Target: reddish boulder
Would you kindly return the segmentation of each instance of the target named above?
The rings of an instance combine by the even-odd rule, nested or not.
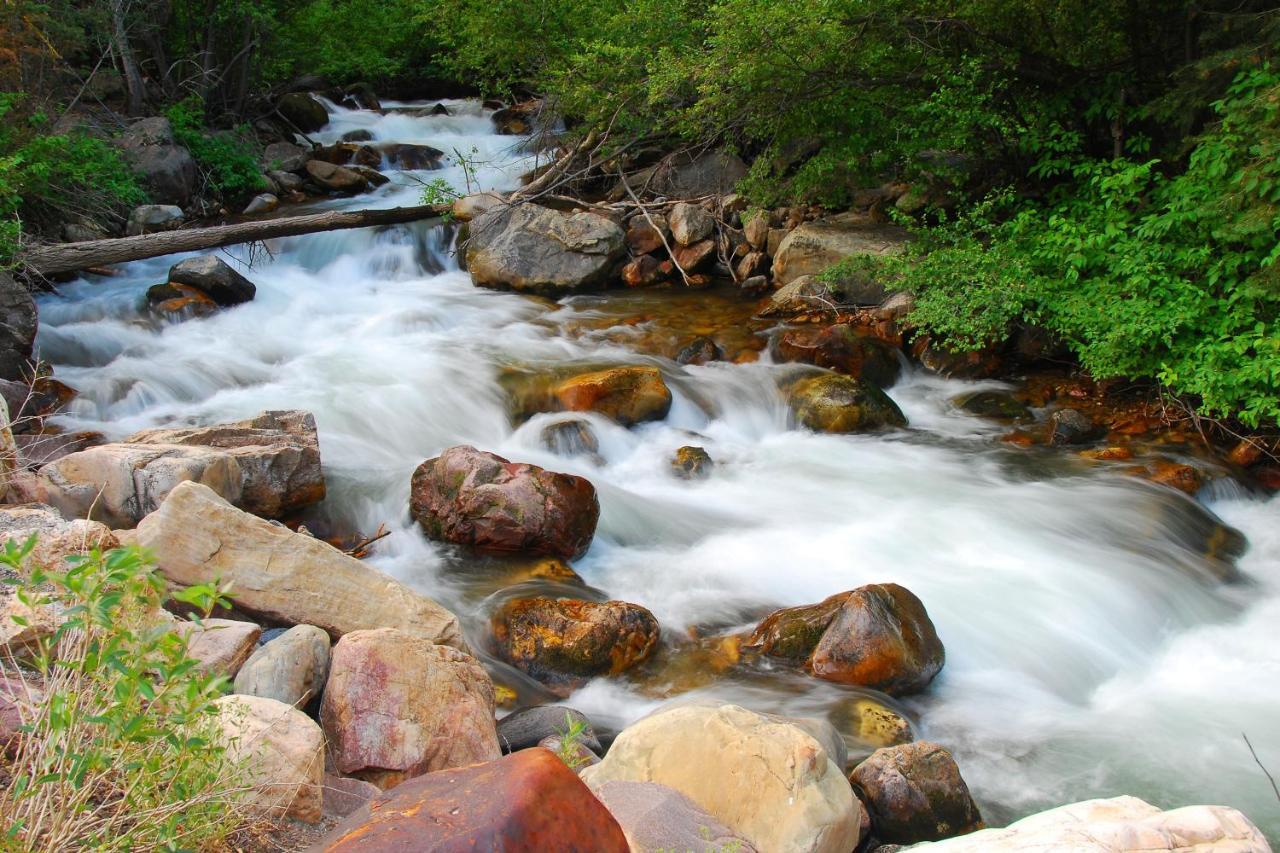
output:
[[[809,667],[815,676],[830,681],[873,688],[898,697],[923,690],[943,667],[945,659],[944,648],[921,601],[910,591],[896,584],[872,584],[852,590],[824,632],[809,660]]]
[[[705,266],[716,256],[716,242],[708,238],[687,246],[679,246],[674,249],[674,258],[681,268],[687,273],[695,272]]]
[[[494,719],[494,688],[488,675],[477,661],[465,653],[395,629],[355,631],[343,636],[333,649],[329,677],[321,705],[320,721],[328,742],[329,764],[339,774],[354,776],[386,789],[417,775],[498,758],[500,752]]]
[[[853,770],[849,779],[870,813],[872,831],[879,841],[892,844],[910,844],[943,839],[976,831],[985,827],[980,814],[951,754],[941,746],[924,740],[907,744],[879,749]]]
[[[653,215],[648,220],[641,216],[632,219],[626,233],[626,242],[632,253],[636,255],[644,255],[652,253],[663,247],[664,236],[669,232],[665,218],[660,215]]]
[[[617,367],[574,376],[560,383],[553,392],[560,407],[568,411],[594,411],[607,416],[624,426],[665,418],[671,407],[672,395],[659,370],[653,367],[639,365]]]
[[[901,370],[897,352],[884,342],[859,332],[850,324],[839,324],[824,328],[808,327],[789,330],[779,338],[776,349],[781,360],[812,364],[868,381],[881,388],[890,387],[897,379]]]
[[[493,624],[498,656],[552,688],[572,689],[593,677],[619,674],[646,659],[658,643],[659,627],[655,617],[645,607],[621,601],[597,603],[580,600],[540,597],[510,601],[494,614]]]
[[[386,853],[390,851],[431,851],[437,853],[534,850],[591,853],[629,853],[627,839],[609,811],[562,761],[546,749],[536,748],[513,753],[496,761],[460,769],[427,774],[386,792],[339,824],[312,849],[329,853]]]
[[[582,477],[547,471],[531,464],[513,463],[501,457],[465,445],[445,450],[440,456],[423,462],[414,472],[411,484],[411,514],[430,537],[493,552],[537,554],[573,559],[585,553],[593,538],[600,510],[594,486]]]
[[[773,612],[759,624],[744,645],[744,650],[751,650],[767,656],[799,663],[807,659],[850,594],[846,592],[834,595],[817,604],[786,608]]]
[[[629,287],[640,287],[655,284],[662,280],[665,276],[663,265],[655,256],[645,254],[635,258],[626,264],[622,269],[621,276],[625,285]]]

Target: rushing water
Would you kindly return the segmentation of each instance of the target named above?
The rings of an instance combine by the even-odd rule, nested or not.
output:
[[[139,311],[145,287],[163,279],[172,257],[131,264],[120,277],[77,280],[41,302],[40,352],[80,394],[62,424],[118,436],[161,423],[230,421],[269,408],[302,408],[316,414],[330,495],[322,511],[337,525],[371,531],[385,521],[394,534],[379,543],[371,562],[458,609],[474,638],[482,642],[486,599],[466,583],[468,558],[424,539],[407,518],[409,474],[420,461],[460,442],[591,479],[604,508],[595,544],[576,568],[599,591],[650,607],[673,642],[688,633],[746,625],[772,607],[812,602],[868,582],[900,582],[923,599],[947,648],[947,666],[928,692],[899,704],[925,736],[951,746],[988,817],[994,823],[1066,800],[1130,792],[1166,806],[1212,801],[1241,807],[1273,837],[1280,837],[1277,803],[1240,737],[1247,732],[1265,764],[1280,773],[1280,505],[1219,485],[1208,507],[1061,453],[1006,448],[995,426],[953,412],[946,401],[973,385],[909,372],[890,392],[913,422],[910,430],[859,438],[817,435],[792,428],[776,384],[784,365],[718,363],[690,368],[628,348],[628,334],[644,334],[645,323],[611,335],[612,311],[627,300],[658,312],[671,293],[573,299],[563,305],[475,288],[450,255],[451,229],[423,225],[314,235],[271,243],[267,252],[229,254],[259,286],[255,301],[202,320],[158,326]],[[540,415],[513,429],[499,377],[506,368],[644,361],[661,367],[676,397],[667,421],[627,430],[589,415],[601,443],[598,456],[560,457],[541,446],[540,430],[562,416]],[[323,141],[363,127],[378,140],[428,143],[452,154],[444,171],[390,174],[394,182],[373,194],[327,206],[390,206],[417,203],[421,181],[441,177],[462,188],[469,175],[487,188],[511,188],[533,161],[472,102],[449,102],[453,117],[334,109]],[[570,702],[615,729],[650,710],[680,685],[763,710],[833,714],[850,691],[788,673],[728,673],[717,679],[673,653],[670,669],[651,678],[592,682]],[[1250,539],[1235,581],[1222,582],[1223,566],[1203,556],[1218,522],[1213,513]],[[710,479],[692,484],[673,478],[667,463],[674,448],[691,442],[706,447],[718,464]],[[731,296],[707,296],[707,310],[750,313]]]

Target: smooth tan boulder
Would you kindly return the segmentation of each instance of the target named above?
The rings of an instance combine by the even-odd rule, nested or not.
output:
[[[94,549],[107,550],[117,547],[119,543],[114,533],[102,523],[83,519],[67,520],[55,508],[41,504],[23,504],[0,507],[0,547],[10,540],[22,545],[31,535],[36,535],[38,541],[28,558],[29,564],[56,570],[64,567],[66,557],[86,553]]]
[[[318,725],[300,711],[270,698],[230,695],[217,699],[217,722],[225,742],[228,757],[242,768],[243,783],[253,787],[246,797],[249,804],[275,816],[286,816],[310,823],[318,822],[322,813],[322,786],[324,771],[324,737]]]
[[[908,849],[914,853],[1020,853],[1026,851],[1070,851],[1074,853],[1157,853],[1162,850],[1183,853],[1270,853],[1271,848],[1260,830],[1238,810],[1223,806],[1199,805],[1164,811],[1135,797],[1120,796],[1115,798],[1090,800],[1063,806],[1030,816],[1001,829],[989,829],[947,840],[916,845]]]
[[[260,626],[247,622],[216,618],[210,618],[195,622],[177,622],[174,629],[186,637],[189,656],[198,662],[200,670],[232,679],[253,652],[261,632]]]
[[[330,673],[321,704],[320,718],[328,743],[331,767],[341,774],[358,777],[385,789],[422,774],[496,759],[501,755],[494,718],[494,687],[487,673],[472,656],[392,628],[353,632],[343,637],[333,649]]]
[[[325,631],[313,625],[297,625],[254,651],[235,676],[234,689],[236,693],[267,697],[300,708],[304,707],[323,690],[329,667],[330,639]]]
[[[11,658],[20,659],[37,652],[41,642],[53,636],[59,623],[56,611],[51,607],[37,603],[29,605],[21,601],[13,588],[3,586],[0,590],[0,661],[7,661]]]
[[[595,790],[612,781],[655,782],[678,791],[758,849],[783,853],[848,853],[858,845],[862,810],[844,776],[817,740],[797,727],[734,705],[680,707],[655,713],[622,731],[601,763],[583,770],[580,777]]]
[[[227,501],[238,502],[241,496],[242,472],[236,460],[229,453],[215,448],[168,445],[139,445],[118,443],[98,446],[67,455],[42,467],[39,474],[46,485],[49,502],[69,518],[94,518],[114,528],[130,528],[156,509],[179,483],[195,482],[207,487]]]
[[[296,533],[235,508],[206,486],[190,482],[177,485],[158,510],[141,521],[133,540],[154,553],[163,575],[184,586],[217,580],[233,583],[236,608],[276,623],[317,625],[335,638],[364,628],[393,627],[429,641],[466,649],[456,617],[428,597],[416,593],[389,576],[312,537]]]
[[[625,235],[622,229],[607,218],[590,213],[565,213],[529,203],[496,205],[475,216],[471,223],[466,252],[467,268],[477,286],[557,296],[606,285],[615,264],[624,253]]]
[[[896,226],[829,220],[817,220],[801,224],[790,232],[779,244],[773,263],[774,283],[784,285],[802,276],[821,273],[835,263],[855,255],[878,256],[900,253],[908,240],[906,230]]]

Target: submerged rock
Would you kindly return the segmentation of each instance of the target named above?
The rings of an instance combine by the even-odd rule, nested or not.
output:
[[[872,831],[876,838],[885,843],[907,844],[944,839],[977,831],[984,827],[980,813],[952,756],[945,748],[926,740],[878,750],[854,769],[849,778],[870,814]]]
[[[411,483],[411,515],[432,538],[498,553],[538,554],[573,559],[582,556],[590,545],[599,516],[599,505],[593,485],[582,477],[547,471],[531,464],[515,463],[465,445],[448,449],[438,457],[423,462],[415,471]]]
[[[1099,438],[1105,433],[1105,429],[1099,426],[1085,414],[1075,409],[1066,408],[1051,412],[1048,421],[1048,443],[1054,446],[1084,444]]]
[[[560,759],[544,748],[523,750],[490,762],[422,775],[386,792],[352,814],[318,842],[315,849],[335,853],[401,853],[405,851],[509,851],[528,850],[589,851],[593,853],[630,853],[625,836],[607,809]]]
[[[341,774],[356,776],[386,790],[420,774],[491,760],[501,755],[494,722],[494,688],[481,664],[466,653],[390,628],[353,632],[342,637],[333,649],[330,671],[319,715],[327,739],[331,765]]]
[[[671,407],[672,395],[658,368],[643,366],[624,366],[573,376],[556,386],[553,393],[561,408],[568,411],[593,411],[604,415],[624,426],[665,418]]]
[[[868,381],[832,374],[824,374],[803,379],[791,385],[788,395],[790,406],[798,422],[803,426],[818,432],[841,433],[867,432],[890,427],[906,427],[907,419],[892,399],[879,388]]]
[[[645,660],[657,646],[660,627],[651,612],[641,606],[620,601],[597,603],[580,600],[539,597],[508,602],[493,615],[492,621],[497,652],[501,658],[537,680],[554,688],[573,688],[593,677],[617,675]]]
[[[549,424],[540,431],[540,440],[543,447],[559,455],[571,457],[581,455],[599,453],[599,443],[589,423],[581,418]]]
[[[595,791],[612,782],[655,782],[675,790],[761,851],[806,851],[810,853],[848,853],[858,845],[862,810],[841,771],[817,740],[800,728],[733,705],[679,707],[655,713],[628,727],[619,735],[601,763],[582,770],[581,776]]]
[[[685,365],[704,365],[711,362],[724,359],[724,353],[718,344],[711,338],[703,336],[695,339],[680,350],[675,359],[678,364]]]
[[[567,214],[528,203],[492,207],[472,219],[466,253],[467,268],[476,285],[556,296],[604,285],[624,248],[624,233],[620,227],[604,217],[588,213]]]
[[[673,472],[677,477],[687,480],[704,479],[710,476],[715,464],[713,460],[706,450],[700,447],[692,446],[685,446],[677,449],[671,462]]]
[[[964,393],[952,399],[953,404],[966,413],[985,418],[1008,421],[1026,421],[1032,418],[1031,409],[1007,391],[989,390]]]

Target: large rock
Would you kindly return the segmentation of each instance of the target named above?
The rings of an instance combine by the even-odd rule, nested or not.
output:
[[[312,414],[301,411],[267,411],[247,420],[204,427],[148,430],[129,436],[128,443],[213,447],[223,450],[235,459],[243,476],[239,505],[248,511],[267,518],[278,518],[324,499],[326,491],[321,465],[316,424]]]
[[[488,763],[419,776],[383,794],[339,824],[312,849],[326,853],[374,853],[496,851],[580,851],[584,853],[628,853],[628,842],[614,818],[569,768],[551,752],[540,748],[521,751]]]
[[[788,400],[797,421],[803,426],[818,432],[841,433],[867,432],[890,427],[905,427],[908,421],[894,401],[877,386],[865,380],[831,374],[823,374],[799,380],[788,389]]]
[[[106,444],[69,454],[42,467],[39,473],[46,486],[49,502],[69,518],[95,518],[114,528],[130,528],[156,509],[176,485],[189,481],[202,484],[233,503],[240,501],[243,475],[236,460],[227,452],[215,448],[166,445]]]
[[[61,569],[66,557],[86,553],[94,549],[105,551],[117,547],[119,543],[111,529],[99,522],[80,519],[67,521],[54,507],[40,504],[24,504],[0,507],[0,547],[11,540],[21,544],[33,535],[37,535],[37,543],[28,559],[32,564],[55,570]]]
[[[598,603],[579,600],[540,597],[510,601],[497,611],[492,619],[498,656],[543,683],[566,692],[593,677],[616,675],[645,660],[653,652],[659,637],[659,625],[651,612],[639,605],[618,601]]]
[[[367,178],[357,171],[350,167],[332,164],[319,160],[309,160],[305,168],[307,175],[323,188],[336,192],[349,194],[361,192],[369,188],[369,182]]]
[[[432,538],[501,553],[538,554],[573,559],[585,553],[591,543],[599,516],[599,505],[593,485],[585,479],[573,475],[551,472],[530,464],[513,463],[501,457],[465,446],[446,449],[440,456],[423,462],[414,472],[411,484],[411,515]]]
[[[610,781],[599,786],[595,793],[621,826],[633,853],[668,853],[672,851],[735,851],[739,853],[755,853],[756,848],[680,792],[652,782]]]
[[[579,723],[585,727],[579,737],[579,742],[592,751],[597,753],[603,751],[588,718],[580,712],[562,705],[544,705],[517,710],[497,722],[497,735],[504,754],[534,747],[546,738],[567,733],[571,725]]]
[[[706,239],[712,234],[715,224],[713,217],[700,206],[683,202],[673,205],[668,218],[672,234],[677,244],[688,247]]]
[[[782,240],[773,262],[774,283],[785,285],[802,276],[821,273],[833,264],[852,256],[881,256],[901,252],[907,240],[906,230],[895,226],[875,225],[828,220],[817,220],[800,224]],[[874,304],[884,297],[882,292],[869,304]]]
[[[814,648],[808,666],[814,675],[825,680],[877,689],[890,695],[903,695],[923,690],[943,667],[945,660],[944,648],[921,601],[907,589],[896,584],[871,584],[851,591]]]
[[[759,850],[785,852],[800,851],[819,853],[848,853],[858,845],[862,812],[845,777],[818,742],[799,728],[733,705],[680,707],[658,712],[628,727],[620,734],[601,763],[581,771],[582,779],[595,790],[612,781],[655,782],[677,790]]]
[[[671,407],[672,395],[661,374],[656,368],[644,366],[624,366],[574,376],[557,385],[553,393],[561,408],[570,411],[594,411],[611,418],[623,426],[665,418]]]
[[[1268,853],[1271,849],[1261,831],[1236,809],[1220,806],[1190,806],[1165,812],[1134,797],[1121,796],[1116,798],[1091,800],[1063,806],[1019,820],[1002,829],[989,829],[947,840],[917,845],[910,848],[913,853],[1011,853],[1025,851],[1078,851],[1082,853],[1156,853],[1161,850],[1182,853]]]
[[[327,110],[321,102],[309,94],[301,92],[292,92],[282,96],[277,103],[277,110],[302,133],[310,133],[321,130],[329,121]]]
[[[271,641],[258,647],[238,670],[234,682],[234,691],[239,694],[259,696],[273,699],[295,707],[303,708],[323,690],[329,669],[330,639],[326,631],[311,625],[297,625]]]
[[[690,198],[711,195],[725,195],[733,192],[738,182],[746,176],[747,170],[746,164],[736,155],[720,149],[698,153],[678,152],[667,156],[653,170],[647,181],[648,187],[653,194],[676,198]],[[633,180],[631,185],[636,186],[637,182]]]
[[[896,381],[901,371],[898,351],[882,341],[859,332],[852,324],[838,324],[824,328],[809,326],[785,331],[777,341],[776,353],[782,360],[806,363],[830,369],[855,378],[865,380],[880,388],[887,388]]]
[[[185,259],[172,266],[169,271],[169,282],[190,286],[206,294],[217,304],[224,307],[251,301],[257,292],[254,284],[215,255],[203,255]]]
[[[588,213],[568,214],[530,204],[524,204],[491,207],[472,220],[466,252],[467,267],[476,285],[556,296],[604,285],[624,248],[624,231],[607,218]]]
[[[335,637],[363,629],[393,627],[433,642],[466,649],[456,617],[432,600],[410,590],[392,578],[321,541],[238,510],[207,487],[191,482],[177,485],[157,511],[142,520],[134,537],[136,544],[151,549],[164,576],[185,586],[219,580],[233,583],[236,609],[276,622],[316,625]]]
[[[208,618],[198,622],[182,621],[175,624],[175,630],[186,638],[188,655],[197,662],[202,672],[233,679],[254,650],[262,632],[259,625],[247,622],[217,618]]]
[[[742,648],[757,651],[762,654],[794,663],[800,663],[807,659],[848,597],[848,591],[831,596],[818,604],[786,608],[776,611],[765,618],[755,629]]]
[[[319,726],[302,712],[283,703],[261,697],[230,695],[216,700],[217,718],[229,759],[244,768],[245,783],[253,788],[245,797],[249,805],[275,816],[286,816],[310,823],[317,823],[322,815],[324,762],[324,738]]]
[[[41,644],[53,635],[61,621],[53,607],[37,603],[28,604],[19,599],[16,589],[0,586],[0,660],[8,661],[28,657],[38,652]]]
[[[260,163],[268,171],[278,171],[289,174],[302,172],[310,158],[310,154],[307,149],[290,142],[275,142],[266,146]]]
[[[178,229],[184,224],[185,214],[180,206],[168,204],[151,204],[139,206],[133,209],[128,218],[126,232],[130,237]]]
[[[873,835],[884,843],[908,844],[923,841],[931,841],[966,834],[983,828],[983,821],[953,758],[945,748],[925,740],[909,744],[879,749],[854,769],[849,778],[870,814]]]
[[[379,629],[346,634],[333,649],[330,672],[321,705],[320,720],[328,740],[331,765],[341,774],[355,776],[387,789],[420,774],[487,761],[501,756],[495,728],[493,684],[483,668],[470,655],[394,629]]]
[[[32,356],[38,321],[37,309],[30,291],[23,285],[15,280],[10,273],[0,270],[0,380],[21,380],[32,373],[30,362]]]
[[[115,141],[126,161],[139,176],[151,199],[157,203],[187,206],[195,197],[200,178],[198,165],[188,150],[176,143],[170,121],[164,117],[150,117],[135,122]]]
[[[459,197],[452,203],[452,214],[454,219],[461,222],[469,222],[490,209],[506,204],[506,200],[502,195],[492,192],[478,192]]]

